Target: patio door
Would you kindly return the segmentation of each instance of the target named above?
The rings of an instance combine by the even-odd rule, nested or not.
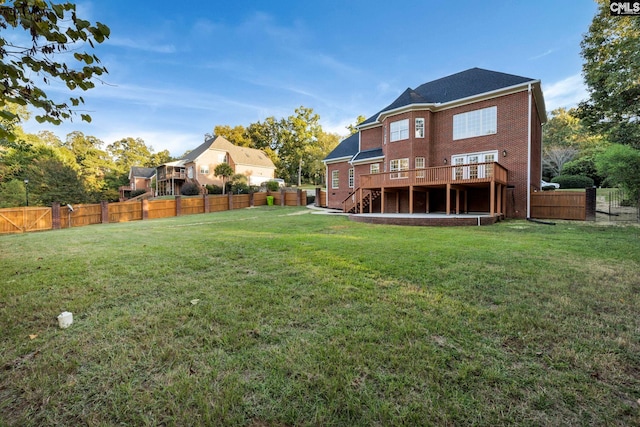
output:
[[[486,178],[491,176],[493,172],[493,164],[487,165],[481,163],[493,163],[497,157],[497,151],[489,151],[491,152],[471,153],[452,156],[452,164],[455,165],[453,172],[453,180]]]

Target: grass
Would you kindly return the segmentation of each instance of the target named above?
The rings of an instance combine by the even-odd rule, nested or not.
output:
[[[260,207],[254,209],[0,237],[0,313],[3,323],[0,338],[0,425],[239,425],[255,426],[530,425],[640,425],[640,228],[568,223],[550,226],[513,220],[486,227],[430,228],[379,226],[355,223],[342,216],[312,215],[303,208]],[[74,324],[68,329],[58,329],[56,315],[65,310],[73,312]]]

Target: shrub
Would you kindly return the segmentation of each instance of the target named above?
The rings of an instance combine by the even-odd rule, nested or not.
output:
[[[137,190],[132,190],[130,194],[130,198],[134,198],[141,195],[146,193],[148,191],[144,189],[135,189]]]
[[[594,180],[589,177],[581,175],[561,175],[552,179],[552,182],[560,184],[560,188],[564,189],[568,189],[589,188],[594,186]]]
[[[208,194],[222,194],[222,187],[214,184],[212,185],[207,184],[206,187]]]
[[[279,186],[279,182],[272,180],[266,182],[266,186],[269,191],[275,192],[279,191],[280,187]]]
[[[200,195],[200,188],[196,183],[188,182],[182,186],[180,193],[183,195],[188,196]]]
[[[234,194],[248,194],[250,189],[246,182],[238,181],[240,182],[234,182],[231,186],[231,192]]]
[[[603,178],[597,171],[595,163],[595,159],[593,155],[586,155],[564,164],[560,175],[578,175],[590,177],[594,180],[594,185],[599,186],[602,184]]]

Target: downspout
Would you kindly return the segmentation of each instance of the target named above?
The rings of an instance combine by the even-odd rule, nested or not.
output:
[[[532,122],[532,95],[531,82],[528,85],[528,132],[527,167],[527,189],[526,212],[526,218],[530,218],[530,207],[531,185],[531,156],[532,134],[531,130]]]

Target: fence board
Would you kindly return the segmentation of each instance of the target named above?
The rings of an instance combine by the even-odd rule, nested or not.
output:
[[[249,194],[241,194],[239,195],[233,195],[233,208],[235,209],[239,209],[246,208],[250,207],[250,198]]]
[[[255,193],[253,194],[254,200],[254,206],[263,206],[267,204],[266,197],[267,197],[267,193],[263,192],[258,192],[260,193]]]
[[[228,196],[226,195],[209,195],[209,204],[210,212],[216,212],[225,211],[229,209]]]
[[[586,196],[585,192],[570,192],[551,191],[547,192],[536,192],[531,194],[531,218],[548,219],[586,220]]]
[[[181,199],[181,215],[199,214],[204,213],[204,200],[202,196],[186,197],[183,196]]]
[[[148,219],[154,219],[161,218],[172,217],[176,216],[176,203],[175,199],[166,199],[162,200],[156,200],[148,201]]]
[[[108,207],[109,222],[125,222],[138,220],[142,220],[142,202],[121,202],[119,203],[110,203]],[[76,224],[72,222],[72,227]],[[97,205],[99,209],[101,205]]]

